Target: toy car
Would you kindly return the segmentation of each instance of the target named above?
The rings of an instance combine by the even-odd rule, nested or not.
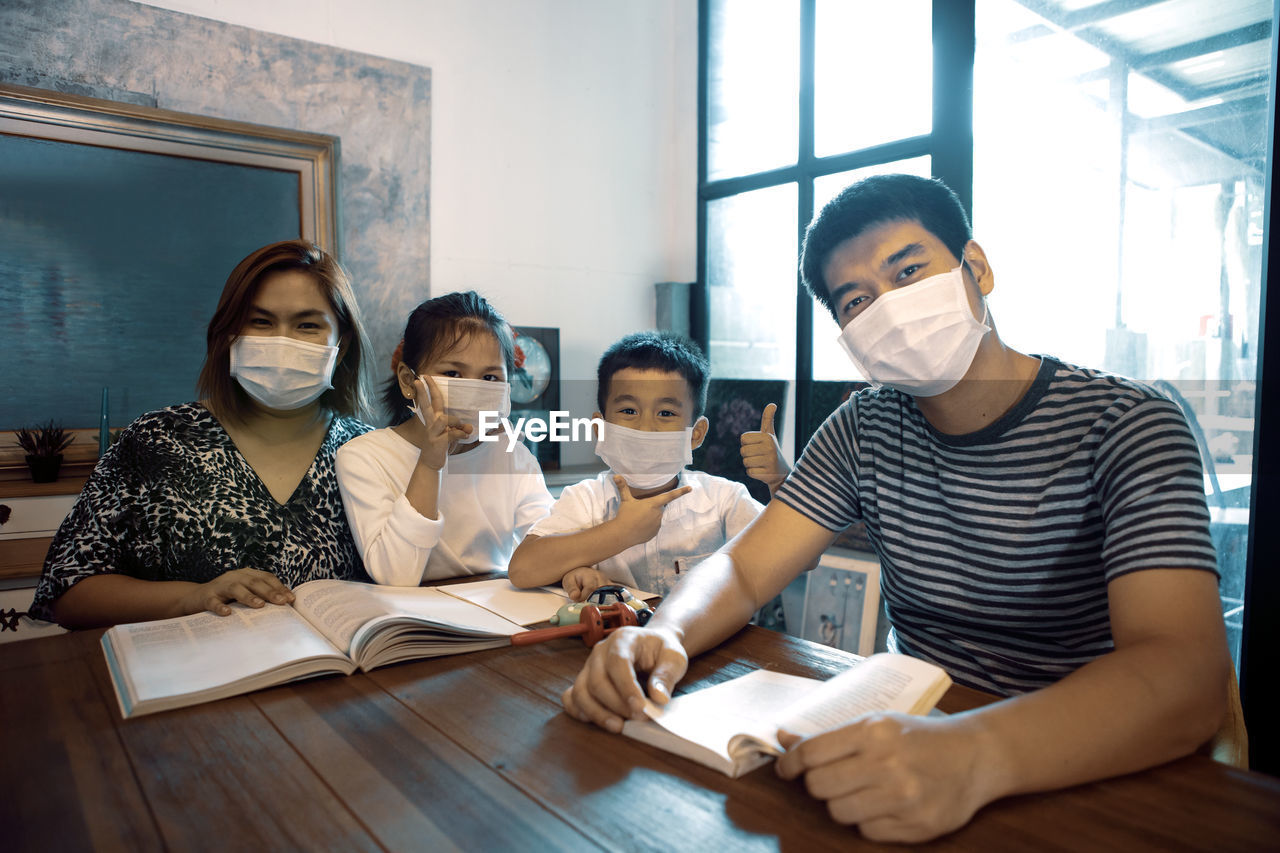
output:
[[[551,625],[561,626],[579,623],[582,606],[589,604],[600,606],[612,603],[623,603],[635,610],[638,624],[645,625],[652,616],[652,611],[645,601],[632,597],[627,587],[620,585],[606,585],[596,589],[583,602],[574,602],[561,606],[549,621]]]

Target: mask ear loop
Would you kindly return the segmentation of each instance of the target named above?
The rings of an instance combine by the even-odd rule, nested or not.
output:
[[[984,312],[982,318],[978,323],[989,331],[991,327],[988,323],[989,315],[989,307],[986,295],[980,292],[980,297],[983,307]],[[964,276],[964,270],[968,263],[967,259],[962,251],[958,268],[960,271],[962,283]],[[970,276],[974,279],[976,286],[977,282],[977,278],[970,266],[969,271]]]
[[[410,396],[408,399],[408,407],[418,418],[425,427],[426,423],[424,415],[416,403],[416,397]],[[421,378],[421,376],[415,375],[415,382]]]

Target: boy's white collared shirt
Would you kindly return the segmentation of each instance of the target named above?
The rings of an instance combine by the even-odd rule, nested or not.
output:
[[[649,541],[633,546],[598,564],[597,568],[611,580],[665,596],[671,592],[681,575],[729,541],[764,509],[742,484],[702,472],[686,469],[680,472],[678,487],[689,485],[693,491],[666,505],[658,534]],[[616,516],[620,499],[611,471],[606,470],[597,476],[566,487],[549,514],[529,530],[529,535],[574,533],[597,526]]]

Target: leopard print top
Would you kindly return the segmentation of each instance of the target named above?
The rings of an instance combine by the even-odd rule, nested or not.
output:
[[[335,452],[345,441],[372,429],[354,418],[335,417],[313,463],[286,504],[277,503],[213,414],[200,403],[188,403],[144,414],[126,428],[99,461],[70,512],[53,539],[31,609],[32,617],[52,620],[51,605],[61,594],[85,577],[118,572],[141,579],[206,582],[229,570],[245,567],[270,571],[289,587],[314,579],[335,578],[369,581],[351,536],[333,469]]]

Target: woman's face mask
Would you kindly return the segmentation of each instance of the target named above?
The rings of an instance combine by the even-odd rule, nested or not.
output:
[[[295,410],[313,402],[332,386],[332,375],[336,365],[339,347],[309,343],[286,336],[267,336],[241,335],[233,341],[230,352],[230,372],[249,396],[264,407],[277,410]]]
[[[988,330],[985,298],[982,323],[975,319],[969,305],[961,265],[950,271],[880,295],[870,306],[846,325],[838,339],[857,369],[871,382],[890,386],[913,396],[924,397],[936,396],[954,387],[969,369],[981,340]]]

